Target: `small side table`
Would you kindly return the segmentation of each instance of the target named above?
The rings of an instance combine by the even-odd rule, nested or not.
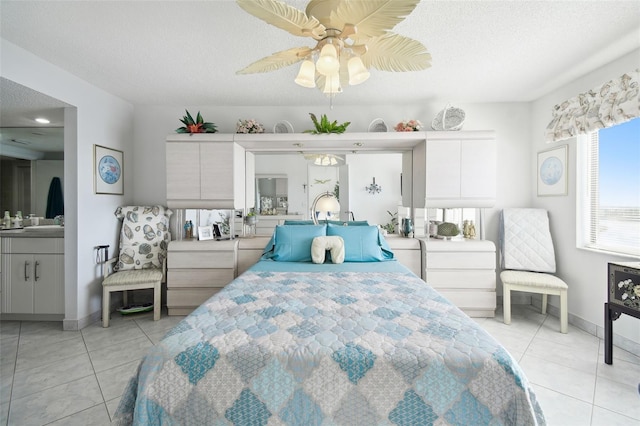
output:
[[[608,301],[605,305],[604,313],[605,351],[605,363],[610,365],[613,361],[612,357],[613,353],[613,322],[624,314],[640,319],[640,262],[616,262],[614,263],[608,263]]]

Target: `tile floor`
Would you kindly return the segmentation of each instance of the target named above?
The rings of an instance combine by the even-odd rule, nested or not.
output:
[[[125,386],[145,351],[160,340],[165,333],[179,322],[181,318],[163,315],[161,321],[153,322],[151,313],[122,317],[114,314],[110,327],[104,330],[99,322],[80,331],[62,331],[60,323],[6,321],[0,322],[0,419],[2,425],[109,425]],[[493,319],[477,319],[478,323],[502,343],[520,363],[533,386],[550,425],[566,426],[573,425],[640,426],[640,396],[637,391],[640,380],[640,357],[614,347],[614,362],[612,366],[604,364],[604,341],[571,326],[567,335],[559,334],[559,320],[553,316],[541,315],[532,306],[514,306],[511,326],[502,324],[501,312]]]

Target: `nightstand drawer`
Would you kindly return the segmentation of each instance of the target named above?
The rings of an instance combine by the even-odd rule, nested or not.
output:
[[[235,256],[233,251],[195,251],[191,252],[186,251],[182,252],[169,252],[167,263],[168,269],[185,268],[205,269],[218,268],[229,268],[234,269],[234,258]]]
[[[485,289],[495,291],[496,281],[496,274],[494,270],[435,270],[427,269],[426,276],[426,282],[430,285],[438,290],[443,289]]]
[[[178,289],[174,290],[170,289],[167,290],[167,308],[173,308],[179,307],[188,308],[196,308],[220,290],[220,288],[192,288],[188,289]]]
[[[167,287],[171,289],[178,287],[215,287],[220,288],[231,282],[234,278],[234,269],[169,269],[167,273]]]
[[[494,252],[431,252],[427,251],[426,256],[427,270],[440,269],[489,269],[494,270],[496,261]]]

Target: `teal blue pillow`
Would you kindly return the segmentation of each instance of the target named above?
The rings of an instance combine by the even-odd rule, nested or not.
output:
[[[274,246],[272,254],[270,258],[275,261],[298,262],[311,262],[311,246],[314,238],[320,236],[326,236],[326,225],[308,225],[304,226],[298,225],[277,225],[274,232]]]
[[[368,221],[345,221],[347,222],[330,220],[329,222],[328,220],[328,224],[342,226],[369,226],[369,225]],[[321,223],[323,222],[325,221],[321,221]]]
[[[376,262],[390,260],[394,257],[393,253],[390,249],[376,226],[338,226],[330,224],[327,229],[327,236],[339,236],[343,238],[345,247],[345,262]]]

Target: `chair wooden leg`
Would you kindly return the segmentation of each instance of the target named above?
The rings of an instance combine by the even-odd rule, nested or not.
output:
[[[542,297],[541,312],[542,314],[546,314],[547,312],[547,304],[548,296],[545,292],[544,294],[543,292]]]
[[[110,293],[108,289],[107,288],[103,288],[103,295],[102,302],[103,306],[102,313],[102,326],[105,328],[109,327],[110,305]]]
[[[568,310],[567,295],[567,291],[565,290],[560,292],[560,323],[561,333],[568,333]]]
[[[508,284],[503,283],[503,318],[504,324],[510,325],[511,321],[511,311],[510,292],[510,288]]]
[[[161,312],[161,284],[159,284],[154,287],[154,321],[156,321],[160,320]]]

